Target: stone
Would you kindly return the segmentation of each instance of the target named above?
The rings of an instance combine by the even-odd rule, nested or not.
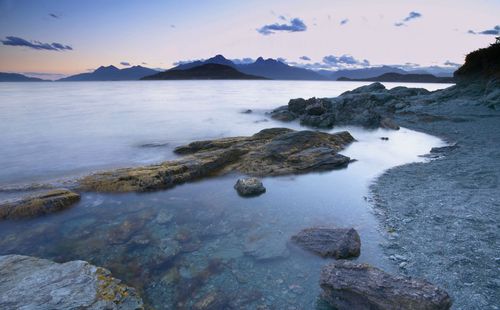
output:
[[[380,127],[388,129],[397,130],[401,129],[400,128],[399,125],[397,125],[392,119],[385,117],[387,118],[383,118],[380,122]]]
[[[307,101],[302,98],[299,98],[295,99],[291,99],[288,104],[288,110],[293,113],[301,114],[305,112],[307,105]]]
[[[289,257],[290,253],[286,245],[286,239],[279,235],[274,236],[265,236],[255,239],[248,240],[244,248],[244,254],[251,257],[257,261],[261,262],[266,261],[271,261],[276,260],[285,259]]]
[[[252,177],[250,178],[242,178],[238,179],[234,187],[237,191],[239,195],[244,196],[257,196],[262,194],[267,191],[266,190],[261,181],[257,178]]]
[[[306,228],[290,238],[296,244],[307,250],[317,254],[323,257],[332,257],[338,259],[342,259],[356,257],[360,255],[360,251],[361,243],[359,235],[356,230],[352,228],[348,229],[320,228]]]
[[[351,125],[360,126],[368,128],[375,128],[379,127],[398,130],[399,127],[392,119],[396,111],[408,107],[411,102],[408,98],[425,95],[430,93],[423,89],[410,89],[403,87],[399,87],[389,90],[384,87],[381,83],[374,83],[346,92],[335,98],[328,98],[292,99],[287,106],[280,107],[271,112],[271,117],[278,120],[284,120],[289,121],[299,118],[302,125],[310,126],[320,128],[330,128],[334,126],[346,126]]]
[[[225,174],[232,172],[238,172],[254,177],[285,175],[328,170],[345,167],[351,160],[347,157],[337,154],[355,140],[347,131],[332,134],[308,130],[298,131],[285,128],[269,128],[248,137],[234,137],[211,140],[198,141],[176,148],[175,152],[183,156],[176,160],[167,161],[160,164],[142,167],[126,168],[92,174],[79,180],[79,189],[86,191],[109,192],[127,192],[134,191],[141,192],[172,188],[176,185],[207,177]]]
[[[384,309],[441,310],[450,309],[452,302],[448,294],[443,290],[425,281],[407,277],[391,275],[379,269],[366,264],[359,264],[348,261],[338,261],[324,266],[321,271],[320,284],[322,291],[321,297],[336,309]]]
[[[120,280],[113,278],[110,272],[106,269],[94,266],[84,261],[72,261],[64,263],[57,263],[49,260],[26,256],[16,255],[0,256],[0,309],[121,309],[126,310],[143,309],[143,302],[134,289],[124,284]]]
[[[435,147],[431,148],[430,153],[434,154],[441,153],[448,153],[455,150],[459,147],[459,145],[455,143],[447,146],[439,147]]]
[[[0,204],[0,219],[17,219],[33,217],[60,211],[68,208],[81,199],[79,194],[66,189],[57,189],[42,192],[42,193],[20,199],[20,200],[8,202]]]

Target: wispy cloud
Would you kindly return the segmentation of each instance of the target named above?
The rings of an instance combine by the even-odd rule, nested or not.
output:
[[[324,63],[331,66],[332,67],[353,66],[365,66],[365,67],[370,65],[369,61],[365,59],[364,60],[360,60],[356,59],[352,56],[348,55],[336,56],[332,55],[328,55],[328,56],[323,57],[323,63]]]
[[[269,35],[274,34],[278,32],[302,32],[307,30],[307,27],[305,23],[299,18],[294,18],[288,21],[285,17],[285,21],[287,21],[287,23],[283,24],[276,23],[262,26],[262,27],[257,29],[258,32],[263,35]],[[280,20],[282,16],[281,15]]]
[[[244,57],[246,58],[236,59],[231,59],[232,62],[236,64],[246,64],[253,63],[255,60],[254,59],[249,57]]]
[[[332,70],[330,71],[345,69],[352,69],[370,67],[370,63],[367,59],[359,60],[349,55],[336,56],[332,55],[328,55],[322,58],[322,62],[306,63],[288,62],[288,64],[298,67],[314,70]]]
[[[60,16],[54,13],[49,13],[48,15],[51,17],[56,19],[60,18]]]
[[[403,21],[397,22],[394,25],[398,27],[406,25],[409,22],[414,19],[421,18],[422,16],[422,14],[418,12],[414,11],[412,11],[408,14],[409,15],[402,20]]]
[[[306,61],[311,61],[311,58],[307,56],[301,56],[300,59]]]
[[[485,30],[477,32],[472,30],[469,30],[468,33],[471,34],[491,35],[500,35],[500,25],[496,25],[496,26],[490,29]]]
[[[127,66],[127,67],[132,65],[128,62],[124,61],[123,61],[119,63],[123,66]]]
[[[447,61],[443,63],[443,65],[448,66],[454,67],[458,67],[462,65],[459,64],[448,60]]]
[[[37,50],[61,51],[70,50],[74,49],[70,46],[59,43],[53,42],[55,43],[44,43],[37,41],[29,41],[18,37],[12,36],[8,36],[3,40],[1,41],[3,45],[11,46],[15,46],[26,47]]]
[[[344,25],[348,23],[349,21],[349,19],[344,19],[340,21],[340,25]]]

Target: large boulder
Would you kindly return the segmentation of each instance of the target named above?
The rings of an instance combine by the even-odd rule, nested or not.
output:
[[[176,160],[167,161],[157,165],[121,169],[93,174],[80,180],[80,190],[110,192],[148,191],[171,188],[175,185],[206,177],[232,172],[236,172],[256,177],[283,175],[330,170],[347,166],[351,159],[338,153],[355,140],[348,132],[341,132],[332,134],[314,131],[296,131],[284,128],[272,128],[263,130],[249,137],[235,137],[201,141],[196,141],[186,145],[178,147],[175,152],[184,156]]]
[[[47,191],[15,201],[8,202],[0,204],[0,219],[17,219],[38,216],[59,211],[68,208],[81,199],[79,194],[66,189],[56,189]]]
[[[355,309],[364,310],[381,309],[394,310],[398,309],[425,310],[444,310],[451,308],[452,302],[448,294],[443,290],[425,281],[413,279],[408,277],[390,275],[379,269],[366,264],[358,264],[348,261],[339,261],[326,265],[321,272],[320,283],[322,290],[322,298],[336,309]]]
[[[332,257],[338,259],[356,257],[360,255],[360,251],[361,243],[359,235],[356,230],[352,228],[348,229],[316,228],[308,228],[301,231],[297,234],[291,237],[292,241],[307,250],[315,253],[323,257]]]
[[[259,179],[254,177],[249,177],[251,178],[242,178],[238,179],[234,187],[237,191],[239,195],[247,197],[252,196],[256,196],[264,193],[266,190],[262,183]]]
[[[134,289],[124,284],[120,280],[113,278],[108,270],[94,266],[84,261],[72,261],[64,263],[56,263],[50,260],[18,255],[0,256],[0,309],[105,309],[121,309],[126,310],[143,309],[143,302]]]

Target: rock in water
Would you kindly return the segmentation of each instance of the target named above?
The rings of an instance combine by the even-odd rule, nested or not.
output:
[[[80,195],[67,189],[57,189],[48,191],[16,201],[0,204],[0,219],[16,219],[37,216],[59,211],[69,207],[80,200]]]
[[[244,178],[238,179],[234,187],[241,196],[256,196],[264,193],[266,190],[262,183],[259,179],[252,177],[248,178]]]
[[[80,180],[80,190],[111,192],[149,191],[170,188],[176,185],[202,178],[233,172],[237,172],[256,177],[304,173],[312,171],[322,171],[345,167],[352,160],[348,157],[337,154],[355,139],[346,131],[332,134],[314,131],[296,131],[285,128],[269,128],[248,137],[235,137],[193,142],[187,145],[176,148],[175,153],[185,155],[177,160],[166,161],[160,164],[143,167],[127,168],[93,174]]]
[[[303,248],[324,257],[332,257],[337,259],[341,259],[359,256],[361,244],[359,235],[356,230],[352,228],[348,229],[313,228],[312,228],[308,228],[303,230],[296,235],[292,236],[291,240]]]
[[[427,282],[406,277],[390,275],[381,270],[366,264],[358,264],[348,261],[339,261],[324,266],[321,272],[320,285],[323,290],[322,298],[337,309],[386,309],[441,310],[450,309],[452,302],[448,294],[443,290]]]
[[[0,309],[121,309],[125,310],[134,309],[143,309],[143,302],[134,289],[123,284],[120,280],[113,278],[108,270],[94,266],[84,261],[72,261],[62,264],[43,259],[18,255],[0,256]]]

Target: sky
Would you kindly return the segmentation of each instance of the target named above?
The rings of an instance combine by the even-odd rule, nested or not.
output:
[[[196,1],[142,0],[0,0],[0,71],[25,73],[53,78],[92,70],[102,65],[114,65],[120,68],[137,65],[155,68],[171,68],[175,62],[208,58],[221,53],[227,58],[247,61],[259,57],[280,59],[290,64],[315,69],[333,70],[383,65],[417,66],[455,66],[462,63],[466,53],[494,42],[496,36],[500,35],[500,0],[302,0],[212,0]]]

